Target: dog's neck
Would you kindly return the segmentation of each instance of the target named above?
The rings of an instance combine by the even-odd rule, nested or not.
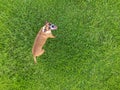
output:
[[[42,31],[43,32],[47,33],[47,34],[51,33],[51,30],[47,31],[46,30],[45,26],[43,26]]]
[[[50,34],[51,32],[51,30],[45,32],[46,34]]]

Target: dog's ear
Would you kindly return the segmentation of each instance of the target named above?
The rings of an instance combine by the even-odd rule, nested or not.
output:
[[[45,24],[48,24],[50,22],[46,21]]]

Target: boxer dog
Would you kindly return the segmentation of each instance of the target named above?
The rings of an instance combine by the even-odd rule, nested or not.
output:
[[[53,36],[52,32],[50,31],[55,30],[57,29],[57,25],[56,27],[55,25],[51,23],[46,21],[45,25],[41,28],[36,37],[34,43],[32,50],[32,52],[34,60],[35,65],[37,62],[36,57],[41,56],[45,51],[43,48],[44,44],[45,44],[47,39],[50,38],[55,38],[55,36]]]

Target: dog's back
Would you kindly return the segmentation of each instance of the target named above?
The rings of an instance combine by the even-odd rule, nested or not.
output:
[[[36,56],[38,55],[38,51],[41,51],[43,46],[45,43],[47,39],[46,35],[41,31],[43,30],[40,30],[37,35],[35,39],[34,44],[32,50],[33,55]]]

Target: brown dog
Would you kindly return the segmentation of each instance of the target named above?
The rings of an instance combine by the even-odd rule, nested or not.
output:
[[[37,63],[36,58],[36,57],[41,55],[46,51],[43,49],[42,48],[48,38],[55,38],[55,36],[53,36],[51,30],[56,30],[57,29],[57,25],[56,27],[55,25],[48,22],[46,22],[46,24],[41,28],[36,37],[34,43],[32,50],[32,52],[34,59],[34,63]]]

